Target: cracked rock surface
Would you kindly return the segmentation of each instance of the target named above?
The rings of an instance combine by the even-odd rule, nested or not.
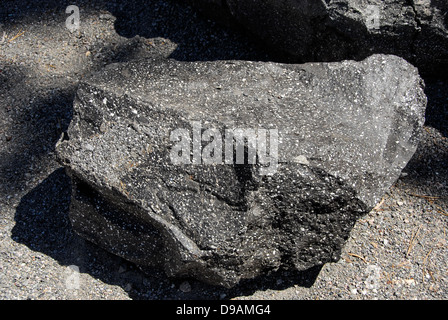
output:
[[[284,52],[304,61],[339,61],[345,59],[362,59],[373,53],[381,53],[398,55],[417,66],[423,73],[443,75],[448,66],[448,2],[444,0],[323,0],[316,1],[302,0],[287,1],[265,0],[189,0],[192,4],[210,16],[228,24],[238,23],[275,50]]]
[[[81,82],[76,96],[72,123],[57,145],[57,154],[73,181],[70,218],[75,230],[89,240],[141,267],[159,266],[171,277],[193,277],[211,284],[231,287],[242,279],[251,278],[280,269],[303,270],[339,259],[341,249],[357,219],[369,211],[396,180],[416,150],[419,132],[423,126],[426,100],[423,90],[424,85],[415,68],[401,58],[384,55],[375,55],[361,62],[315,63],[299,65],[241,61],[192,62],[150,59],[110,65],[102,71]],[[214,129],[224,133],[226,129],[244,128],[278,130],[278,164],[273,174],[263,174],[261,163],[229,164],[176,164],[171,161],[173,144],[170,134],[181,127],[193,135],[197,121],[201,123],[201,130]],[[203,137],[202,146],[211,142]]]

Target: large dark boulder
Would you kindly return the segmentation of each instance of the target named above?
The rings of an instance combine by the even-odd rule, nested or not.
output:
[[[172,277],[190,276],[212,284],[233,286],[243,278],[251,278],[280,268],[302,270],[339,259],[341,249],[357,219],[369,211],[396,180],[415,151],[423,123],[426,104],[422,81],[415,67],[395,56],[375,55],[361,62],[350,61],[296,65],[243,61],[181,62],[170,60],[145,60],[112,65],[81,83],[74,104],[74,115],[70,127],[58,143],[56,152],[74,182],[70,216],[74,229],[82,236],[116,254],[134,262],[141,267],[160,266]],[[237,128],[247,130],[248,139],[244,144],[226,137],[232,131],[237,138]]]
[[[444,0],[292,0],[285,1],[271,0],[188,0],[198,9],[217,20],[230,24],[238,24],[276,50],[288,54],[304,61],[338,61],[346,59],[362,59],[374,53],[382,53],[398,55],[419,67],[420,71],[430,75],[446,76],[448,68],[448,1]]]

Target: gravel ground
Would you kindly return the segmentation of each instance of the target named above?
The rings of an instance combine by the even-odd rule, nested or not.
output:
[[[420,147],[400,178],[375,209],[357,223],[343,251],[341,261],[303,272],[284,272],[244,282],[232,289],[215,288],[189,279],[170,280],[157,270],[150,275],[144,275],[133,265],[96,247],[74,234],[69,223],[70,182],[60,165],[55,161],[54,146],[60,135],[69,125],[72,113],[72,103],[78,80],[109,63],[144,57],[159,56],[181,60],[243,59],[248,60],[282,60],[242,33],[223,28],[199,16],[186,6],[168,1],[75,1],[80,10],[80,30],[71,33],[65,26],[66,7],[72,3],[61,1],[1,1],[0,8],[0,299],[232,299],[448,299],[448,253],[447,249],[448,197],[447,179],[448,175],[448,81],[440,79],[426,79],[429,104]]]

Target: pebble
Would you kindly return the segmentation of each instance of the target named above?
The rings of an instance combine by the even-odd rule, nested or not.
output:
[[[179,290],[185,293],[191,292],[191,286],[189,282],[187,281],[183,282],[182,282],[179,287]]]
[[[114,19],[114,16],[110,15],[112,14],[107,14],[108,13],[104,14],[100,14],[99,17],[100,20],[110,20]]]
[[[308,165],[310,164],[306,156],[302,155],[300,155],[294,158],[295,163],[296,162],[303,165]]]

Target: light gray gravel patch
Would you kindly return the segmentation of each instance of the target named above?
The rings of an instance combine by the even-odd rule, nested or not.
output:
[[[447,241],[448,205],[447,170],[448,150],[448,97],[446,80],[426,79],[428,99],[427,123],[420,146],[402,176],[383,199],[383,203],[357,223],[343,251],[341,261],[302,273],[286,272],[245,282],[233,289],[219,289],[188,279],[173,282],[156,269],[151,276],[144,275],[133,265],[98,248],[75,235],[68,222],[69,180],[55,160],[54,145],[71,120],[73,97],[78,80],[112,62],[127,61],[134,58],[160,56],[183,60],[241,59],[246,60],[279,60],[264,51],[263,47],[233,30],[221,28],[214,23],[196,15],[192,9],[171,1],[78,1],[82,22],[79,32],[71,33],[65,28],[65,6],[58,1],[2,1],[0,5],[0,276],[0,299],[88,299],[92,300],[111,299],[350,299],[448,299]],[[78,274],[70,266],[79,268]]]

